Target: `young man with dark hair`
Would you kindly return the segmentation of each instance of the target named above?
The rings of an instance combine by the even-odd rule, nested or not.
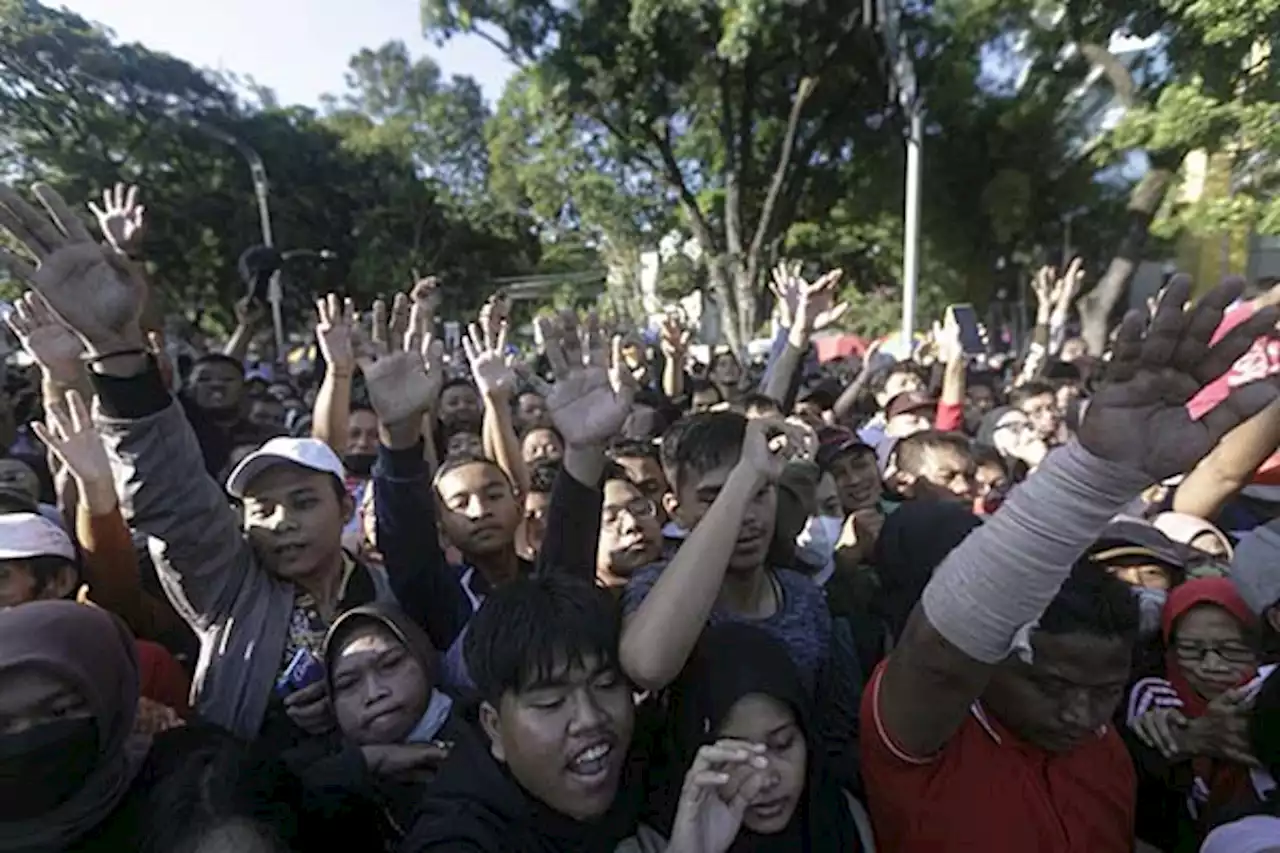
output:
[[[184,412],[195,433],[208,474],[216,476],[225,469],[233,448],[239,445],[258,444],[280,434],[281,430],[255,424],[248,419],[243,366],[235,359],[219,353],[202,355],[194,364],[186,388],[180,399]]]
[[[669,485],[661,463],[659,451],[656,445],[651,441],[620,440],[612,443],[606,452],[608,459],[617,465],[642,494],[654,502],[658,510],[660,520],[665,524],[667,517],[664,506],[664,495],[669,491]]]
[[[545,535],[547,518],[555,481],[561,470],[560,462],[542,461],[529,466],[529,488],[524,497],[522,526],[517,535],[517,550],[524,559],[536,561]]]
[[[619,620],[616,602],[608,592],[581,579],[555,575],[516,581],[490,595],[472,621],[465,642],[466,661],[480,696],[479,704],[463,712],[470,725],[452,749],[419,808],[417,819],[400,849],[406,853],[437,851],[484,853],[504,851],[611,851],[635,831],[642,799],[640,772],[645,750],[631,750],[637,717],[631,686],[618,665]]]
[[[827,659],[830,623],[819,591],[803,574],[766,565],[766,557],[773,538],[776,507],[775,481],[786,461],[771,446],[766,431],[790,426],[766,420],[750,421],[732,412],[694,415],[664,436],[663,455],[672,489],[665,498],[669,515],[691,533],[669,563],[655,565],[634,574],[624,594],[625,623],[621,655],[625,669],[645,689],[659,690],[675,678],[708,620],[740,619],[756,622],[786,642],[810,689]]]
[[[1179,277],[1150,322],[1132,312],[1118,330],[1108,385],[1094,398],[1076,439],[1054,454],[991,517],[954,548],[933,574],[897,645],[876,670],[863,697],[862,766],[878,843],[900,853],[969,851],[1063,853],[1129,853],[1134,847],[1135,781],[1132,763],[1110,722],[1125,692],[1138,624],[1137,602],[1119,580],[1080,559],[1112,517],[1151,484],[1194,466],[1225,433],[1275,400],[1278,389],[1265,382],[1242,386],[1206,418],[1193,421],[1185,405],[1196,390],[1224,373],[1278,315],[1271,308],[1211,344],[1223,310],[1239,295],[1239,287],[1225,283],[1186,312],[1191,282]]]
[[[1010,405],[1026,414],[1039,437],[1049,445],[1053,446],[1059,443],[1059,432],[1062,420],[1062,413],[1059,408],[1055,386],[1045,382],[1033,381],[1014,388],[1009,395]]]
[[[707,412],[724,402],[723,393],[717,385],[708,380],[693,378],[689,382],[690,411],[697,413]]]
[[[912,435],[899,441],[891,454],[888,479],[892,489],[904,499],[927,500],[948,500],[971,504],[976,488],[975,477],[976,463],[970,441],[962,434],[931,430]]]
[[[442,385],[439,396],[438,415],[443,433],[464,429],[479,434],[480,430],[483,410],[479,393],[470,379],[458,377],[446,380]]]

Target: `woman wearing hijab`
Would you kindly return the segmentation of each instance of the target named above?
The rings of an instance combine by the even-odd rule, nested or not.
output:
[[[848,853],[864,849],[853,810],[865,815],[860,806],[833,781],[817,743],[809,700],[791,657],[779,641],[752,625],[741,623],[726,623],[707,628],[673,691],[670,772],[688,800],[697,773],[686,778],[686,772],[700,763],[709,772],[724,772],[708,760],[707,747],[723,748],[726,739],[750,754],[751,767],[763,776],[751,786],[753,795],[734,812],[742,824],[729,846],[703,853],[771,851]],[[673,829],[672,849],[684,849],[678,842],[689,835],[689,822],[697,817],[686,804],[667,803],[665,825]],[[671,785],[667,793],[673,800],[678,785]]]
[[[148,755],[152,737],[134,732],[139,696],[139,674],[133,639],[118,618],[98,608],[61,600],[32,602],[0,613],[0,851],[132,849],[129,821],[117,815]]]
[[[306,810],[303,798],[287,796],[292,778],[277,762],[254,759],[249,749],[221,730],[197,724],[185,726],[170,713],[165,720],[140,700],[138,667],[133,639],[121,621],[107,611],[67,600],[39,601],[0,611],[0,853],[120,853],[169,853],[181,849],[203,849],[201,842],[233,825],[257,837],[273,839],[282,850],[310,849],[315,838],[343,841],[343,826]],[[244,773],[231,772],[234,767],[250,768]]]
[[[1207,815],[1249,791],[1248,747],[1244,738],[1243,689],[1257,674],[1257,620],[1227,578],[1201,578],[1188,581],[1170,592],[1162,613],[1161,632],[1165,649],[1163,677],[1142,678],[1131,689],[1126,718],[1133,737],[1127,738],[1139,772],[1138,837],[1169,851],[1194,850],[1203,836]]]
[[[379,808],[387,820],[382,832],[388,841],[398,839],[410,822],[423,788],[447,754],[455,735],[452,713],[453,699],[437,688],[438,654],[421,628],[396,608],[375,604],[350,609],[333,623],[324,642],[325,675],[340,736],[324,745],[305,745],[288,756],[312,789],[334,798],[356,798]]]

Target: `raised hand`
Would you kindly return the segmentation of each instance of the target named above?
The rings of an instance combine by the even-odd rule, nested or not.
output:
[[[837,288],[843,273],[838,269],[827,272],[813,284],[800,281],[799,296],[795,311],[794,321],[791,327],[791,339],[793,344],[803,345],[802,339],[806,339],[811,332],[819,331],[836,322],[848,309],[847,303],[836,303]]]
[[[38,290],[55,312],[76,332],[93,356],[145,351],[146,346],[139,323],[146,296],[146,283],[120,254],[100,246],[54,190],[40,183],[32,190],[48,213],[39,213],[9,186],[0,184],[0,225],[10,232],[38,261],[37,267],[8,250],[0,250],[0,265]]]
[[[798,261],[781,261],[772,269],[770,288],[775,297],[779,326],[788,329],[792,328],[801,290],[805,283],[800,275],[802,264]]]
[[[479,313],[479,327],[488,341],[494,341],[508,324],[510,313],[510,301],[504,292],[498,291],[486,300]]]
[[[779,417],[759,417],[747,421],[740,459],[736,467],[751,474],[756,483],[775,482],[779,477],[789,458],[801,452],[807,440],[804,432],[795,425]]]
[[[1191,285],[1187,276],[1174,277],[1149,324],[1143,312],[1133,311],[1126,316],[1117,333],[1105,385],[1092,397],[1077,437],[1082,445],[1096,456],[1144,473],[1154,482],[1188,471],[1231,429],[1264,408],[1278,396],[1276,384],[1266,379],[1234,388],[1226,399],[1198,420],[1192,420],[1185,404],[1203,387],[1219,377],[1262,336],[1272,334],[1280,309],[1265,307],[1212,343],[1225,309],[1241,295],[1243,282],[1229,280],[1186,309]]]
[[[1070,261],[1066,270],[1060,276],[1055,266],[1049,265],[1041,267],[1032,278],[1032,288],[1038,302],[1038,321],[1046,322],[1055,315],[1064,319],[1083,284],[1084,275],[1082,259],[1078,257]]]
[[[439,384],[428,376],[426,366],[432,343],[424,328],[417,305],[411,310],[407,330],[397,350],[390,347],[391,335],[385,303],[380,301],[375,305],[372,335],[360,348],[356,361],[364,377],[371,405],[384,425],[397,425],[420,420],[435,402]]]
[[[137,203],[138,187],[134,185],[127,186],[118,182],[114,187],[103,190],[101,207],[91,201],[88,206],[94,215],[105,238],[116,251],[126,256],[134,254],[145,234],[145,207]]]
[[[66,392],[65,403],[50,406],[47,415],[50,426],[37,421],[30,425],[37,436],[75,478],[81,497],[94,512],[100,514],[111,510],[116,504],[111,466],[102,440],[93,423],[84,400],[76,390]]]
[[[58,318],[38,292],[30,291],[16,301],[7,319],[7,323],[23,347],[40,366],[48,378],[63,385],[75,384],[85,373],[81,360],[85,346],[72,330]]]
[[[602,445],[619,433],[630,410],[635,394],[635,381],[626,368],[622,354],[621,337],[612,338],[612,357],[608,358],[596,315],[588,317],[585,347],[579,334],[575,316],[566,311],[557,325],[548,318],[538,318],[537,324],[556,381],[549,385],[536,377],[528,377],[539,393],[543,394],[553,423],[569,445],[582,447]]]
[[[493,334],[487,325],[482,329],[480,325],[474,323],[469,326],[469,335],[462,337],[462,342],[477,388],[481,395],[486,397],[501,393],[509,393],[514,389],[516,382],[512,357],[506,354],[506,321]]]
[[[673,313],[668,313],[664,318],[660,326],[660,348],[667,359],[680,358],[687,352],[693,333],[683,325],[679,316]]]
[[[761,745],[736,740],[722,739],[713,744],[701,747],[685,777],[667,853],[721,853],[729,849],[740,830],[745,811],[765,785],[768,762]]]
[[[340,301],[336,294],[329,294],[316,302],[318,320],[316,327],[317,344],[329,370],[336,375],[352,376],[355,368],[355,354],[353,340],[353,333],[356,323],[354,303],[350,298]]]

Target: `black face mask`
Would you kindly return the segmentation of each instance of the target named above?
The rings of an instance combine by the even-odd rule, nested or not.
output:
[[[99,762],[98,733],[93,717],[51,721],[18,733],[0,735],[0,823],[28,820],[44,815],[68,799],[79,790]]]
[[[361,477],[369,477],[376,460],[376,454],[354,453],[344,455],[343,462],[346,471],[350,474]]]

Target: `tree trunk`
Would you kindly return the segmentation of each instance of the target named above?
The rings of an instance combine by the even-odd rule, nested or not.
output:
[[[1161,156],[1159,163],[1153,156],[1151,167],[1134,188],[1129,201],[1126,227],[1115,254],[1095,287],[1077,302],[1081,323],[1081,335],[1091,355],[1100,357],[1107,347],[1113,313],[1125,297],[1135,272],[1142,259],[1152,220],[1174,182],[1183,153]]]
[[[719,308],[721,331],[731,350],[741,358],[745,353],[745,341],[740,334],[739,312],[734,291],[735,283],[727,268],[726,260],[722,257],[706,257],[709,280]]]

